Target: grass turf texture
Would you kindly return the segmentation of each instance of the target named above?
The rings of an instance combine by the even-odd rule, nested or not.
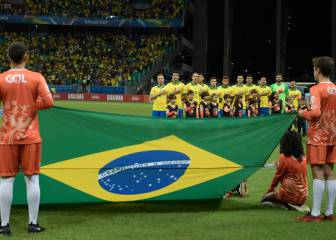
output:
[[[335,239],[336,231],[335,223],[331,222],[315,223],[297,223],[294,218],[302,214],[297,212],[273,209],[269,209],[259,204],[260,199],[267,189],[274,173],[274,169],[262,169],[248,179],[250,194],[245,198],[232,198],[219,201],[174,202],[138,203],[116,203],[69,205],[50,205],[42,206],[39,220],[41,224],[47,228],[46,232],[33,237],[28,235],[25,229],[27,222],[27,208],[22,206],[13,207],[11,222],[11,227],[13,234],[12,239],[97,239],[201,239]],[[151,112],[151,104],[124,103],[86,102],[72,101],[58,101],[57,106],[123,114],[149,116]],[[277,148],[267,162],[277,162],[279,149]],[[311,206],[311,188],[308,205]],[[323,210],[326,206],[326,201],[323,202]],[[309,181],[311,185],[311,175]]]

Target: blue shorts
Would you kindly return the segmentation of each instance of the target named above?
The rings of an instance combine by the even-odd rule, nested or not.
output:
[[[219,118],[222,118],[224,115],[224,110],[220,110],[219,113]]]
[[[3,115],[3,111],[4,110],[0,109],[0,117]]]
[[[166,116],[166,111],[161,111],[153,110],[152,113],[152,117],[155,118],[165,118]]]
[[[178,114],[177,118],[183,118],[183,109],[179,109],[178,112]]]
[[[270,114],[269,113],[270,111],[269,107],[260,107],[260,116],[269,116]]]

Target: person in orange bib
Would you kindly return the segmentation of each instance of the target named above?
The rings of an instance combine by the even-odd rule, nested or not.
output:
[[[28,59],[28,55],[26,47],[23,43],[15,42],[10,45],[8,49],[8,56],[11,62],[11,69],[5,72],[0,75],[0,100],[3,104],[4,108],[0,133],[0,200],[1,222],[0,235],[10,235],[9,220],[13,194],[13,186],[15,178],[20,169],[22,169],[27,187],[27,198],[29,213],[28,233],[37,233],[45,230],[37,222],[39,208],[40,196],[39,178],[41,157],[41,141],[37,111],[42,109],[46,109],[53,106],[53,99],[46,82],[43,76],[39,73],[30,71],[25,68]]]
[[[301,211],[304,211],[308,208],[304,206],[307,199],[308,193],[306,159],[304,155],[304,151],[300,134],[296,132],[288,131],[281,140],[280,147],[280,158],[276,165],[277,169],[269,189],[263,198],[262,203],[273,207],[278,203],[285,208],[294,209]],[[280,184],[280,186],[276,191],[276,187]]]
[[[297,218],[298,221],[307,222],[319,222],[323,220],[334,220],[333,212],[336,193],[336,179],[333,170],[336,159],[336,85],[330,81],[330,76],[334,68],[334,60],[329,57],[319,57],[313,59],[314,77],[318,84],[314,86],[310,89],[311,102],[310,110],[299,110],[299,116],[309,121],[309,126],[307,144],[307,162],[310,163],[313,175],[313,204],[312,211],[308,215]],[[325,189],[328,191],[328,205],[326,211],[321,216],[321,205]]]

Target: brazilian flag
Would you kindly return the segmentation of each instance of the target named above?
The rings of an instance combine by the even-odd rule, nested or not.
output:
[[[158,119],[91,112],[78,110],[58,108],[53,108],[39,113],[43,143],[43,157],[41,169],[41,179],[42,203],[71,203],[112,201],[110,202],[169,200],[213,199],[220,198],[238,184],[262,167],[295,117],[295,115],[283,115],[255,118],[213,119],[208,120],[196,119]],[[23,189],[20,191],[16,190],[15,203],[20,204],[26,202],[24,181],[18,181],[16,188]]]

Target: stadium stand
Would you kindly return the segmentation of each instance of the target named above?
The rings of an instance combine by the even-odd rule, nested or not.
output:
[[[87,85],[96,86],[104,86],[121,87],[125,85],[131,85],[140,80],[152,67],[163,59],[168,54],[173,51],[177,43],[177,37],[173,35],[135,34],[93,33],[67,32],[61,33],[43,32],[31,32],[27,33],[19,32],[5,32],[0,34],[0,73],[8,69],[8,62],[6,58],[6,51],[8,44],[14,41],[21,41],[25,42],[30,50],[30,61],[28,65],[30,69],[42,72],[45,76],[49,84],[56,85],[73,85],[66,87],[57,87],[58,92],[75,91],[74,85],[81,86],[85,89]],[[106,92],[121,92],[121,89],[112,89],[105,88]],[[103,92],[103,88],[97,87],[92,89],[95,93]]]
[[[118,16],[130,18],[163,18],[168,19],[181,18],[183,15],[184,0],[136,0],[132,1],[128,0],[123,1],[113,0],[101,0],[97,1],[93,0],[89,1],[81,0],[65,0],[61,1],[55,0],[5,0],[0,2],[0,12],[4,14],[27,15],[39,16],[44,15],[75,17],[95,17],[99,18],[104,17]]]

